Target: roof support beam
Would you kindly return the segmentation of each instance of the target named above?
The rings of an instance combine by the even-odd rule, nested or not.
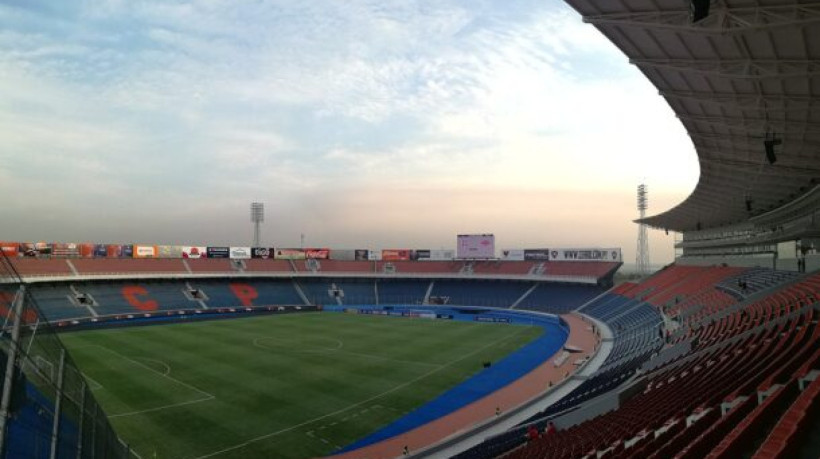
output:
[[[760,94],[744,93],[728,93],[670,90],[662,90],[658,93],[664,97],[672,99],[690,100],[696,102],[726,106],[738,109],[749,109],[762,110],[767,112],[790,111],[804,111],[809,109],[817,103],[817,99],[807,95]]]
[[[804,78],[820,75],[820,61],[812,60],[762,60],[740,59],[721,60],[699,59],[630,59],[630,63],[643,68],[651,68],[715,76],[725,78],[753,80],[762,79],[775,79]]]
[[[703,123],[715,126],[761,132],[772,131],[786,135],[792,134],[796,135],[805,134],[816,134],[820,135],[820,126],[813,126],[807,125],[805,120],[795,120],[795,121],[776,119],[769,119],[757,117],[711,116],[702,116],[679,113],[676,116],[684,122]],[[692,132],[700,132],[696,130]]]
[[[721,5],[713,5],[709,16],[697,23],[692,23],[689,10],[681,10],[617,13],[585,16],[584,21],[591,24],[663,29],[701,34],[708,33],[720,34],[745,32],[783,27],[792,27],[820,21],[820,5],[795,3],[790,5],[774,6],[759,6],[736,8],[731,8]]]

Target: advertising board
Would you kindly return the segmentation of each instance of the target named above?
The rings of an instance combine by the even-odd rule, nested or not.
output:
[[[106,246],[106,257],[111,258],[117,258],[122,256],[122,246],[118,244],[110,244]]]
[[[180,258],[182,255],[182,247],[180,246],[162,245],[158,247],[158,258]]]
[[[302,260],[306,258],[305,253],[303,249],[276,249],[274,256],[275,259],[281,259]]]
[[[370,250],[368,253],[368,260],[374,261],[378,261],[381,260],[382,252],[377,250]]]
[[[407,249],[384,249],[381,253],[381,259],[385,261],[406,261],[410,260],[411,250]]]
[[[524,249],[524,259],[528,261],[548,261],[550,258],[550,249]]]
[[[230,247],[207,247],[206,253],[208,258],[230,258]]]
[[[8,257],[17,257],[19,254],[20,242],[0,242],[0,250]]]
[[[38,255],[35,243],[25,242],[19,244],[19,253],[26,257],[35,257]]]
[[[134,249],[134,245],[132,244],[126,244],[121,246],[121,257],[126,258],[132,258],[133,256]]]
[[[252,254],[251,253],[251,247],[241,246],[231,246],[229,255],[231,259],[250,259]]]
[[[158,258],[158,247],[153,245],[133,245],[133,258]]]
[[[304,250],[305,258],[310,259],[328,259],[330,254],[330,249],[322,248],[306,248]]]
[[[95,244],[91,243],[78,243],[79,251],[79,256],[82,258],[93,258],[94,254]]]
[[[104,244],[95,244],[93,250],[93,256],[96,258],[105,258],[107,255],[107,251],[106,247],[108,247]]]
[[[501,249],[501,259],[509,261],[523,261],[525,258],[525,251],[522,249]]]
[[[257,247],[253,247],[251,250],[251,258],[266,259],[273,258],[275,248]]]
[[[207,247],[203,246],[181,246],[181,258],[192,259],[207,258]]]
[[[365,261],[369,260],[369,250],[365,249],[355,249],[355,260],[358,261]]]
[[[564,248],[562,249],[550,249],[550,261],[597,261],[618,262],[622,261],[621,248]]]
[[[457,258],[480,259],[489,259],[495,257],[495,243],[493,234],[478,234],[466,235],[462,234],[457,236]]]

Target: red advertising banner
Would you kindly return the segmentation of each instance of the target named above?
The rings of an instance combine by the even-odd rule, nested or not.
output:
[[[411,250],[407,249],[383,249],[381,259],[384,261],[407,261],[411,259]]]
[[[93,258],[94,254],[95,244],[91,243],[82,243],[78,244],[79,250],[79,256],[83,258]]]
[[[20,243],[16,242],[0,242],[0,250],[8,257],[16,257],[19,255],[20,251],[19,252]]]
[[[310,259],[328,259],[330,254],[330,249],[320,248],[308,248],[304,250],[305,258]]]
[[[122,256],[122,246],[117,244],[108,244],[110,245],[106,245],[106,256],[109,258],[117,258]]]

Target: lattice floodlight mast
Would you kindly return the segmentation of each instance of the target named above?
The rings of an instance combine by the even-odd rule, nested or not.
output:
[[[644,276],[648,275],[650,270],[649,263],[649,250],[647,232],[647,225],[643,223],[639,223],[636,258],[636,271],[640,276]],[[640,219],[644,219],[646,215],[646,211],[648,207],[648,187],[644,184],[640,184],[637,189],[637,208],[639,212]]]
[[[260,202],[252,202],[250,206],[251,216],[251,221],[254,225],[253,247],[261,247],[260,226],[263,221],[264,223],[264,204]]]

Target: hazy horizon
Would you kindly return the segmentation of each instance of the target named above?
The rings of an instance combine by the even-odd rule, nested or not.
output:
[[[458,233],[495,233],[497,248],[552,247],[622,247],[625,262],[634,261],[637,232],[634,190],[641,181],[649,185],[651,214],[665,211],[683,200],[694,187],[698,176],[697,156],[681,124],[648,80],[594,28],[561,2],[520,1],[498,2],[443,1],[425,5],[394,1],[274,1],[183,4],[92,0],[74,3],[34,2],[0,6],[0,160],[0,190],[8,197],[1,240],[15,241],[243,245],[250,241],[249,203],[262,200],[267,208],[262,241],[271,246],[298,246],[303,233],[306,245],[345,248],[453,248]],[[672,236],[650,230],[652,264],[672,261]]]

